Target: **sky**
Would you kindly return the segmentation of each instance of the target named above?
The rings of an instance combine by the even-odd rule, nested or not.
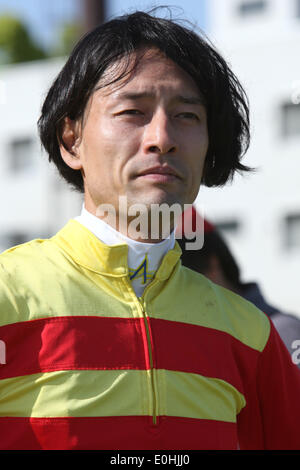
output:
[[[80,14],[80,0],[0,0],[0,15],[9,12],[18,15],[28,26],[33,36],[46,48],[55,41],[55,35],[61,23],[71,21]],[[205,5],[208,0],[170,0],[170,2],[153,0],[108,0],[107,13],[108,17],[114,16],[136,9],[149,9],[154,6],[163,5],[167,5],[174,6],[175,17],[178,17],[190,20],[199,27],[205,30],[207,25],[207,18],[205,18]]]

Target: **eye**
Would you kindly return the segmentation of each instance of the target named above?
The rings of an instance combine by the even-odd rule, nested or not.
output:
[[[127,109],[122,111],[116,114],[120,115],[141,115],[143,114],[140,110],[136,109]]]
[[[181,117],[185,119],[189,119],[199,121],[199,116],[197,114],[190,112],[184,112],[179,114],[176,116]]]

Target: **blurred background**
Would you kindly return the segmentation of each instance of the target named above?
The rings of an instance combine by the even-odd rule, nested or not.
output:
[[[201,188],[195,205],[219,228],[226,239],[240,266],[243,280],[258,282],[267,300],[284,311],[300,316],[300,292],[299,285],[300,263],[300,66],[299,56],[300,36],[300,0],[185,0],[171,2],[174,18],[189,20],[204,32],[227,60],[242,83],[249,97],[252,141],[244,160],[245,164],[256,167],[256,172],[245,176],[236,176],[231,184],[219,189]],[[70,218],[79,214],[82,206],[82,196],[67,187],[48,160],[39,143],[36,124],[44,97],[51,83],[62,67],[74,44],[85,32],[107,19],[135,9],[147,10],[162,3],[133,0],[25,0],[0,0],[0,172],[1,176],[0,197],[0,251],[32,239],[52,236]]]

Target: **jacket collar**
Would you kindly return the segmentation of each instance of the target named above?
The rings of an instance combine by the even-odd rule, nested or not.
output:
[[[77,263],[83,267],[100,274],[111,276],[120,277],[128,275],[128,266],[127,262],[128,248],[126,243],[111,246],[105,244],[96,237],[92,232],[78,222],[72,219],[51,239],[55,243]],[[174,249],[168,251],[163,260],[156,274],[156,278],[160,280],[165,280],[170,276],[182,253],[178,243],[176,242]]]

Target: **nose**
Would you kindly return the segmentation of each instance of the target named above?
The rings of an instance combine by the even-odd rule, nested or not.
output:
[[[153,114],[151,121],[147,123],[144,133],[143,144],[145,153],[158,153],[162,154],[175,153],[177,150],[177,145],[175,137],[174,129],[172,127],[171,120],[168,116],[164,110],[157,110],[157,112]]]

